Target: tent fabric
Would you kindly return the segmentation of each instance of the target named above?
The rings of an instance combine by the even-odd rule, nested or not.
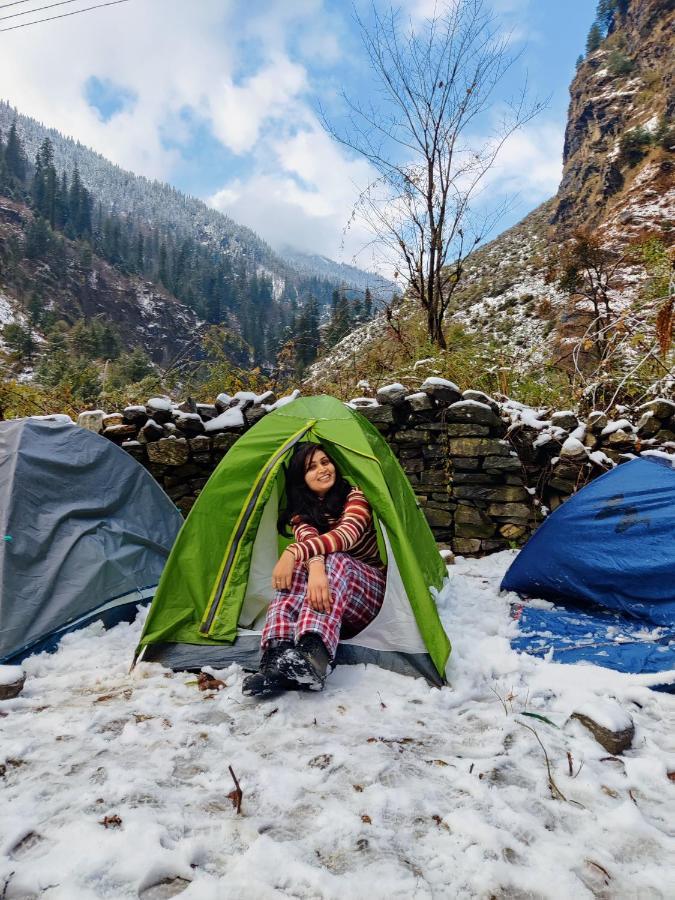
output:
[[[104,438],[66,422],[31,419],[19,419],[0,423],[0,663],[16,661],[35,650],[50,647],[68,628],[100,618],[110,623],[129,616],[157,583],[183,518],[153,478],[128,454]]]
[[[570,664],[585,662],[626,673],[650,674],[668,672],[670,684],[663,685],[664,690],[675,692],[672,675],[675,670],[675,629],[649,625],[615,612],[598,608],[582,610],[576,607],[558,607],[542,608],[525,604],[519,604],[514,607],[513,614],[519,625],[518,633],[511,643],[515,650],[556,662]]]
[[[669,461],[656,457],[640,457],[606,473],[571,497],[545,520],[513,562],[503,580],[500,588],[535,597],[572,600],[582,605],[595,604],[653,624],[673,627],[675,620],[675,470]]]
[[[544,522],[516,558],[502,580],[501,589],[555,602],[555,609],[543,609],[526,604],[519,609],[519,633],[512,643],[515,649],[537,655],[551,655],[554,660],[565,663],[587,662],[630,673],[655,673],[675,670],[675,470],[669,461],[658,457],[640,457],[611,470],[571,497]]]
[[[322,396],[297,399],[266,415],[234,444],[204,487],[177,540],[157,590],[141,640],[145,659],[169,659],[162,648],[174,644],[193,648],[190,667],[198,667],[215,646],[232,645],[231,661],[241,661],[236,647],[242,627],[259,632],[270,597],[271,572],[284,541],[276,533],[277,512],[284,495],[284,464],[299,441],[321,443],[344,476],[362,489],[374,511],[381,549],[388,562],[387,588],[382,609],[372,624],[344,645],[362,646],[392,658],[401,653],[431,656],[437,678],[442,680],[451,646],[440,622],[431,590],[441,587],[447,572],[409,482],[383,438],[368,421],[333,397]]]

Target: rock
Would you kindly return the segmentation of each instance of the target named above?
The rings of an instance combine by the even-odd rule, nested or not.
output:
[[[425,380],[419,389],[432,397],[440,406],[447,406],[462,399],[462,395],[457,385],[446,379],[435,377],[430,377]]]
[[[176,508],[180,511],[183,516],[187,516],[196,501],[196,497],[192,496],[185,496],[176,501]]]
[[[157,423],[154,419],[149,419],[139,431],[139,440],[144,443],[148,444],[160,440],[164,435],[164,430],[162,426]]]
[[[579,423],[575,414],[570,411],[561,411],[553,413],[551,417],[552,426],[561,428],[567,431],[571,431],[577,427]]]
[[[606,414],[600,411],[592,411],[587,418],[587,428],[594,432],[600,432],[608,425],[608,419]]]
[[[574,437],[570,436],[563,443],[560,452],[560,457],[562,458],[580,461],[585,461],[587,457],[587,453],[586,448],[583,443]]]
[[[140,890],[138,895],[141,900],[169,900],[185,891],[190,886],[191,882],[180,877],[176,876],[177,877],[165,878],[146,888]]]
[[[631,746],[635,731],[633,720],[620,704],[613,700],[603,700],[585,704],[573,713],[570,718],[576,719],[590,731],[598,742],[613,756],[617,756]]]
[[[204,428],[207,433],[213,433],[217,431],[221,431],[237,429],[242,429],[245,424],[244,414],[241,407],[237,406],[232,406],[216,417],[206,422]]]
[[[112,413],[104,416],[102,424],[104,429],[106,428],[123,424],[124,419],[122,413]]]
[[[103,428],[103,421],[105,414],[103,410],[93,410],[91,411],[85,411],[79,414],[77,422],[78,426],[96,433],[100,433]]]
[[[463,555],[472,555],[478,553],[481,548],[481,540],[474,538],[455,538],[452,543],[453,549],[456,554]]]
[[[496,524],[489,519],[487,515],[480,510],[470,506],[459,505],[455,514],[455,534],[457,537],[470,538],[489,538],[496,532]]]
[[[661,420],[657,418],[651,410],[647,410],[641,417],[636,426],[638,435],[642,438],[647,438],[652,437],[657,434],[661,427]]]
[[[451,457],[455,456],[464,457],[491,456],[501,456],[506,457],[510,455],[511,449],[509,444],[498,439],[482,438],[467,438],[449,439],[448,453]]]
[[[453,496],[458,499],[480,500],[506,502],[519,502],[526,501],[529,496],[523,486],[469,484],[453,487]]]
[[[628,432],[621,428],[619,428],[609,434],[607,439],[610,445],[630,445],[635,443],[636,439],[635,434]]]
[[[267,414],[267,410],[259,405],[254,405],[245,410],[244,417],[248,426],[252,426]]]
[[[138,427],[141,427],[148,419],[148,415],[144,406],[136,405],[126,406],[123,411],[124,421],[134,424]]]
[[[490,429],[487,425],[475,424],[459,424],[453,423],[447,425],[446,433],[450,437],[487,437],[490,433]]]
[[[231,433],[218,433],[213,438],[213,450],[224,453],[232,447],[238,438],[238,435]]]
[[[530,507],[524,504],[508,502],[504,503],[495,503],[490,504],[487,511],[489,515],[510,520],[511,523],[518,524],[526,524],[529,520],[531,513]]]
[[[214,404],[209,404],[197,403],[196,405],[198,413],[204,421],[209,421],[216,418],[219,414],[219,412]]]
[[[194,414],[198,412],[197,407],[195,400],[191,397],[187,397],[186,400],[180,403],[177,408],[181,412]]]
[[[666,429],[662,429],[655,434],[654,437],[657,443],[663,444],[668,443],[675,442],[675,432]]]
[[[508,455],[510,456],[499,457],[487,456],[483,462],[483,469],[487,472],[495,471],[500,473],[503,472],[522,472],[522,465],[520,459],[516,456]]]
[[[399,383],[392,383],[381,388],[377,391],[376,396],[377,401],[381,404],[386,404],[394,406],[404,403],[408,392],[404,386]]]
[[[148,400],[145,407],[147,413],[150,418],[154,419],[157,424],[164,424],[172,420],[172,407],[171,400],[166,397],[155,397]]]
[[[104,437],[116,441],[124,441],[135,437],[138,430],[136,426],[132,424],[124,424],[120,423],[105,427],[102,433]]]
[[[523,526],[510,523],[506,523],[499,527],[499,533],[507,540],[517,540],[526,534],[527,529]]]
[[[665,421],[675,415],[675,402],[665,398],[657,398],[644,404],[637,409],[642,413],[650,411],[658,418]]]
[[[189,435],[200,435],[204,433],[204,424],[198,413],[192,413],[180,412],[176,414],[175,423],[178,430]]]
[[[230,407],[233,398],[228,394],[223,392],[218,395],[215,400],[214,405],[216,412],[219,414],[223,412]],[[199,411],[195,407],[195,412]]]
[[[371,407],[377,407],[378,405],[377,401],[373,398],[365,397],[357,397],[350,400],[347,404],[350,408],[358,410]]]
[[[454,564],[455,558],[451,548],[448,544],[440,541],[437,545],[441,557],[446,565],[450,565]]]
[[[205,435],[199,435],[188,440],[189,446],[192,452],[198,454],[209,453],[211,448],[211,439]]]
[[[359,409],[359,413],[375,425],[391,425],[395,422],[392,406],[388,405],[381,405],[368,407]]]
[[[450,526],[452,523],[452,517],[449,510],[430,507],[428,505],[423,508],[423,511],[428,523],[432,527],[439,527]]]
[[[431,398],[427,393],[420,391],[406,396],[406,400],[414,412],[420,412],[430,410],[435,407]]]
[[[20,695],[25,683],[25,673],[20,666],[0,665],[0,701],[5,700],[12,699]]]
[[[128,453],[140,462],[144,462],[147,458],[147,454],[146,445],[136,440],[122,442],[121,446],[124,451]]]
[[[501,428],[503,423],[489,405],[472,400],[463,400],[450,404],[446,411],[446,421],[450,422],[465,423],[476,423],[487,426],[491,428]]]
[[[163,438],[147,445],[148,455],[151,462],[169,466],[177,466],[185,464],[189,458],[189,447],[186,438]]]
[[[462,393],[462,399],[475,401],[489,406],[496,415],[499,415],[500,409],[499,404],[492,398],[483,392],[475,390],[467,390]]]

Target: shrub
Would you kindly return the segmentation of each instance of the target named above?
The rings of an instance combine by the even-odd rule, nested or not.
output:
[[[624,133],[621,137],[620,142],[620,146],[621,158],[630,166],[636,165],[644,156],[647,152],[653,140],[652,134],[643,128],[632,128]]]
[[[621,49],[617,48],[610,53],[607,62],[608,69],[611,75],[615,77],[628,75],[635,69],[635,62]]]

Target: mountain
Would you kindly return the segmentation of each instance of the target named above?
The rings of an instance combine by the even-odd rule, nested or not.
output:
[[[527,389],[535,402],[562,395],[572,400],[586,393],[591,401],[615,390],[610,383],[645,391],[672,367],[673,300],[667,301],[669,273],[675,239],[675,2],[670,0],[608,0],[599,46],[580,61],[571,86],[561,183],[556,196],[536,209],[516,225],[473,253],[464,267],[464,277],[445,319],[450,349],[441,355],[427,345],[422,312],[406,297],[383,315],[353,332],[312,367],[309,380],[314,389],[358,389],[359,382],[381,383],[400,379],[412,387],[429,374],[443,374],[467,386],[496,391]],[[628,374],[637,366],[638,376]]]
[[[365,271],[351,265],[336,262],[322,255],[308,253],[286,246],[279,250],[280,255],[295,271],[309,275],[318,275],[327,279],[341,283],[361,293],[368,289],[374,296],[388,301],[393,295],[402,293],[398,284],[375,273]]]
[[[24,158],[15,162],[16,173],[8,181],[5,160],[0,158],[0,269],[0,289],[7,318],[25,326],[30,317],[35,341],[40,339],[40,325],[35,315],[27,318],[27,304],[42,305],[42,321],[62,320],[69,326],[94,318],[112,323],[130,347],[140,347],[163,366],[187,346],[199,353],[199,342],[194,339],[202,326],[223,325],[250,348],[248,362],[270,366],[289,334],[302,325],[302,312],[312,300],[305,327],[317,331],[313,321],[326,317],[335,292],[350,290],[356,294],[378,279],[358,269],[307,254],[298,262],[278,256],[258,235],[193,197],[187,196],[171,186],[129,173],[80,143],[17,112],[7,102],[0,102],[0,138],[8,142],[13,126]],[[33,166],[48,138],[48,160]],[[50,233],[37,234],[43,221],[50,223]],[[305,358],[315,353],[312,342],[302,350]],[[73,196],[84,197],[79,211],[73,207]],[[239,347],[240,363],[248,358]]]

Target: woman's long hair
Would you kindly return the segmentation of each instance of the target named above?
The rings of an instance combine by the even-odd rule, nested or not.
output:
[[[352,488],[339,472],[336,465],[335,483],[322,499],[308,487],[305,481],[305,473],[315,452],[326,452],[321,445],[305,442],[297,446],[288,465],[286,473],[286,506],[281,510],[278,520],[278,531],[284,535],[293,517],[298,516],[306,523],[315,527],[323,534],[331,528],[331,520],[339,519],[343,512],[347,497]]]

